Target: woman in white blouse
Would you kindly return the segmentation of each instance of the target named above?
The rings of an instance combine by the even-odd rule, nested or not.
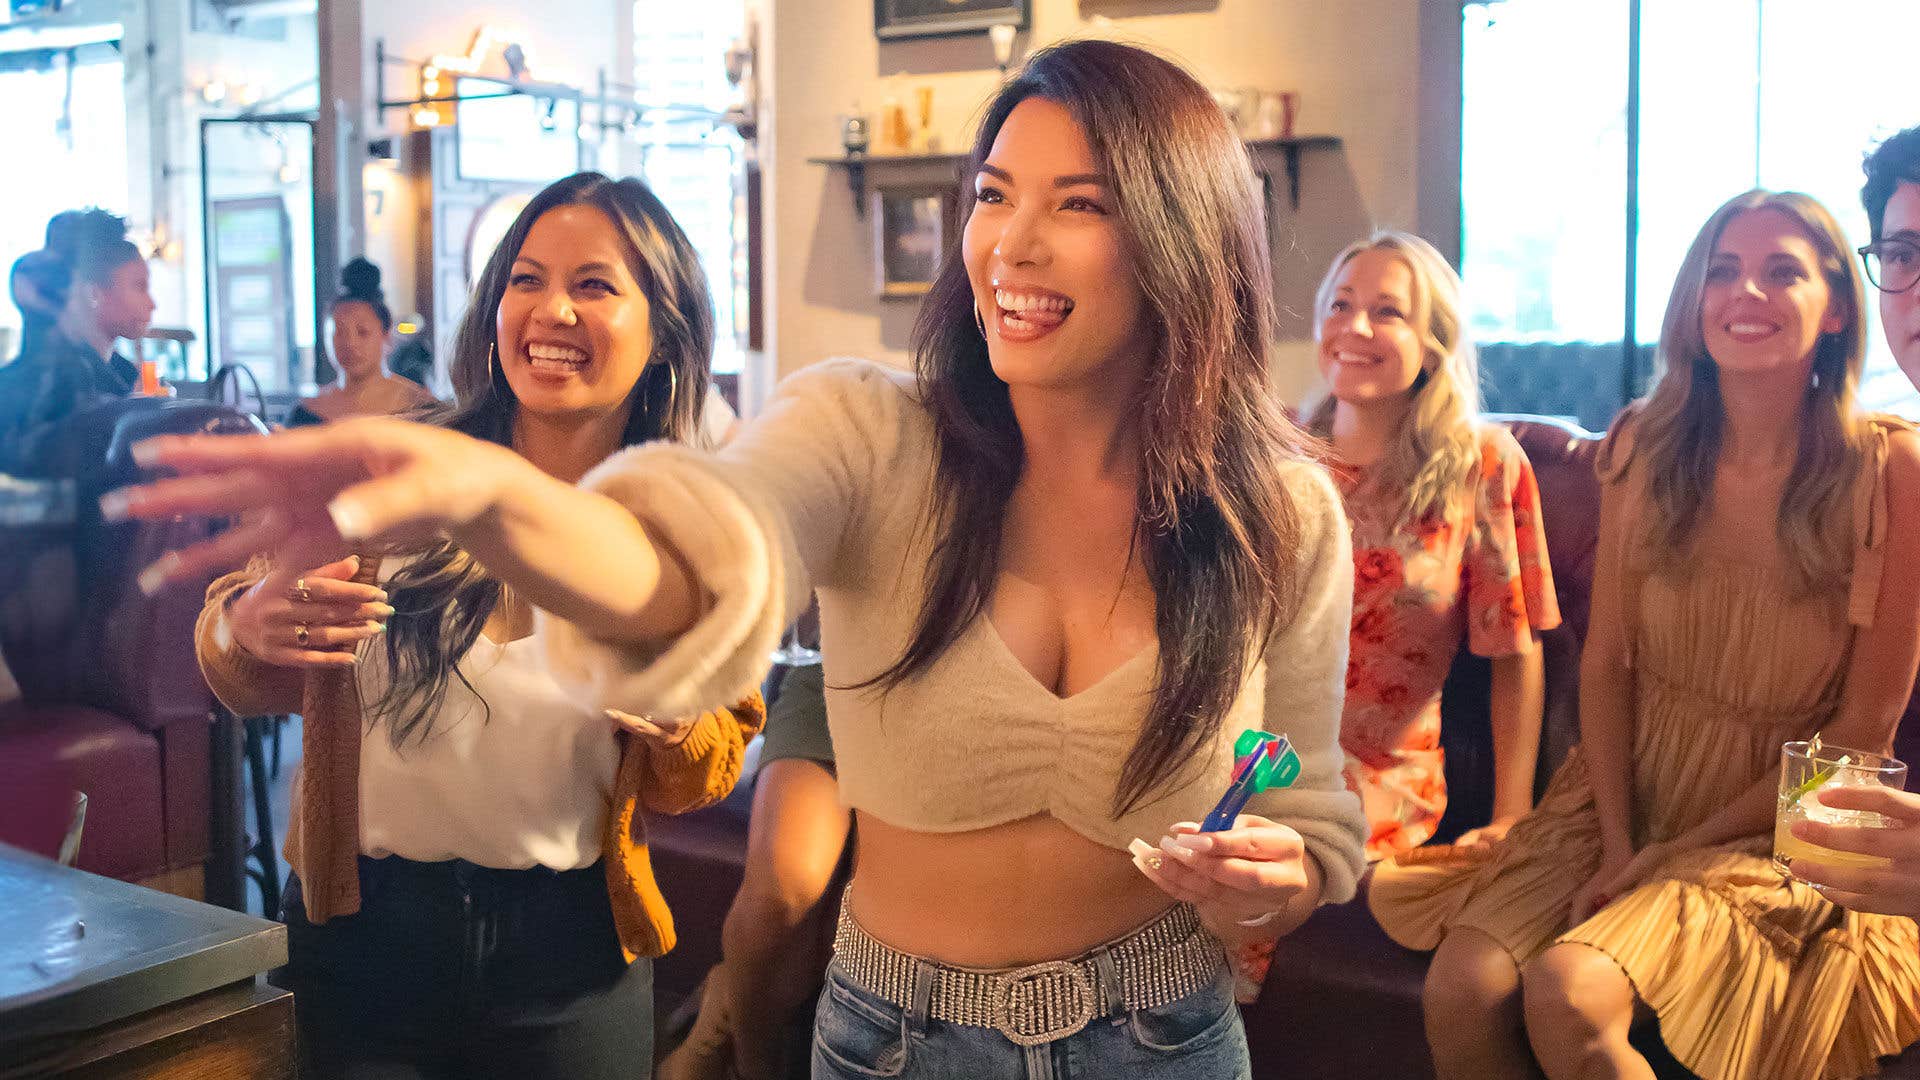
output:
[[[645,816],[683,811],[728,793],[758,706],[687,714],[615,715],[557,683],[539,654],[523,577],[465,538],[420,531],[371,543],[335,531],[303,469],[296,477],[254,473],[263,520],[230,533],[229,552],[272,552],[212,586],[199,628],[198,655],[211,687],[236,713],[300,713],[306,740],[287,841],[289,966],[275,977],[297,993],[305,1076],[451,1076],[588,1080],[644,1074],[651,1066],[651,959],[673,946],[672,921],[647,865]],[[618,448],[648,441],[697,441],[714,325],[703,272],[688,241],[644,183],[585,173],[551,184],[517,218],[484,272],[451,354],[456,401],[431,431],[458,445],[487,448],[479,459],[442,462],[423,483],[457,491],[503,459],[561,493]]]
[[[215,440],[154,442],[142,459],[196,474],[134,495],[136,514],[231,508],[267,493],[248,476],[300,472],[321,488],[340,533],[362,538],[425,525],[444,528],[486,565],[525,583],[556,678],[593,703],[669,715],[728,698],[756,681],[780,630],[818,590],[833,740],[843,798],[857,811],[858,859],[816,1024],[814,1075],[1043,1076],[1066,1054],[1094,1075],[1241,1077],[1249,1068],[1221,942],[1293,928],[1319,903],[1353,895],[1365,829],[1337,747],[1353,569],[1338,495],[1266,392],[1272,294],[1260,188],[1236,134],[1198,80],[1155,54],[1113,42],[1073,41],[1041,51],[990,102],[971,157],[967,226],[923,308],[916,334],[917,378],[850,361],[822,364],[788,380],[770,408],[715,455],[666,446],[625,452],[570,488],[454,434],[388,422],[350,424],[236,448]],[[1196,832],[1232,775],[1235,738],[1251,728],[1286,732],[1303,760],[1297,783],[1259,795],[1229,829]],[[172,565],[184,573],[224,554],[218,540]]]

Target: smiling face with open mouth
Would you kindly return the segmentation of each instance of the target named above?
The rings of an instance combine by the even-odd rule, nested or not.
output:
[[[1843,332],[1847,322],[1844,300],[1836,298],[1821,268],[1819,250],[1800,223],[1781,211],[1764,208],[1741,213],[1729,220],[1716,243],[1707,271],[1701,301],[1701,329],[1707,352],[1724,375],[1792,371],[1807,377],[1821,334]]]
[[[1104,176],[1084,132],[1067,107],[1037,96],[1019,103],[1007,117],[975,182],[975,205],[963,232],[963,257],[995,374],[1010,385],[1068,386],[1115,379],[1115,364],[1144,365],[1153,337],[1147,326],[1146,305],[1132,269],[1110,179]],[[1138,378],[1137,370],[1120,377]]]
[[[534,223],[515,259],[496,316],[497,358],[520,407],[536,415],[598,417],[628,409],[653,347],[648,298],[631,271],[616,225],[603,211],[587,204],[556,206]]]
[[[1414,276],[1408,264],[1395,253],[1382,247],[1359,251],[1339,270],[1317,331],[1319,368],[1334,398],[1349,405],[1364,406],[1399,400],[1409,394],[1423,366],[1425,352],[1419,332],[1414,327]]]

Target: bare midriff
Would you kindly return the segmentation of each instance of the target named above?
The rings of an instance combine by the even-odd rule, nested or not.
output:
[[[1134,868],[1128,853],[1096,844],[1045,813],[990,828],[950,834],[918,832],[892,826],[858,812],[856,871],[849,892],[852,914],[870,935],[894,949],[962,967],[1003,968],[1072,957],[1147,923],[1174,902]]]

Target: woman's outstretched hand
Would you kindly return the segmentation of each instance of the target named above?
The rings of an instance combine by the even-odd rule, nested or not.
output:
[[[242,518],[240,526],[163,557],[141,574],[140,587],[151,593],[171,583],[239,565],[252,554],[271,550],[280,566],[315,566],[335,560],[366,542],[458,528],[492,511],[512,478],[533,467],[511,450],[440,428],[382,417],[357,419],[267,436],[161,436],[136,444],[132,453],[143,467],[170,470],[175,476],[108,493],[100,505],[109,520],[185,516]]]

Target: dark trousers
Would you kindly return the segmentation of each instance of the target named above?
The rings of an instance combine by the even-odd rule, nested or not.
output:
[[[361,858],[361,911],[317,925],[307,922],[298,878],[289,883],[284,910],[291,960],[272,980],[294,993],[305,1078],[481,1078],[607,1080],[650,1076],[653,1026],[650,960],[626,963],[617,940],[602,866],[574,871],[488,869],[460,861],[430,863]]]

